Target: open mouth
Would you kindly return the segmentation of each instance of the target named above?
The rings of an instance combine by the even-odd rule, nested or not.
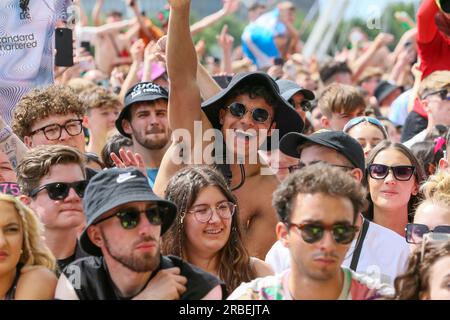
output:
[[[234,132],[235,136],[240,139],[244,139],[247,141],[256,137],[256,132],[255,134],[254,130],[249,131],[245,131],[238,129],[237,128]]]
[[[223,230],[223,228],[217,228],[215,229],[209,229],[204,231],[204,233],[212,235],[215,235],[221,233]]]

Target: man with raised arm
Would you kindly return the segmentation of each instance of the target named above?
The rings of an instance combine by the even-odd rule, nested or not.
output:
[[[266,169],[259,160],[257,154],[258,148],[262,146],[266,139],[265,133],[270,136],[275,128],[280,129],[279,136],[291,131],[301,132],[304,123],[295,111],[280,95],[278,86],[267,74],[257,73],[237,74],[226,88],[202,104],[199,89],[196,81],[197,59],[189,28],[190,0],[168,0],[171,6],[167,50],[167,64],[170,81],[169,110],[169,126],[174,131],[173,143],[163,159],[154,188],[155,192],[162,195],[168,180],[182,166],[200,162],[218,165],[228,180],[238,200],[240,208],[240,218],[244,231],[244,243],[251,256],[263,258],[276,239],[275,230],[277,216],[271,205],[271,196],[278,183],[275,176],[260,174]],[[212,128],[217,129],[213,155],[210,140],[201,144],[203,133]],[[190,138],[181,140],[177,137],[180,132],[188,132]],[[183,163],[178,165],[174,159],[178,158],[181,149],[183,153]],[[201,135],[193,131],[196,125],[201,124]],[[275,144],[276,136],[271,144]]]

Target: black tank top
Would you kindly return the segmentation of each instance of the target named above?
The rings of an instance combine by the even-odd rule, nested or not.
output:
[[[79,300],[128,300],[134,297],[122,297],[119,291],[114,284],[110,276],[103,258],[91,256],[77,260],[64,269],[63,273],[69,280],[74,279],[79,279],[79,283],[72,283]],[[182,275],[186,277],[188,281],[186,285],[187,289],[185,293],[180,297],[180,300],[200,300],[215,287],[220,284],[222,288],[223,297],[227,297],[224,283],[214,276],[204,271],[197,267],[185,262],[178,257],[172,256],[161,256],[160,265],[152,274],[147,283],[156,275],[159,270],[175,267],[179,267]]]
[[[16,270],[16,274],[12,285],[5,295],[5,300],[15,300],[15,296],[17,284],[20,277],[22,266],[23,268],[23,264],[18,264]]]

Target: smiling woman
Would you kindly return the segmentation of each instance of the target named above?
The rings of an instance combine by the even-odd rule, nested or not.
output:
[[[173,225],[163,237],[162,248],[162,253],[176,255],[197,266],[219,277],[226,284],[226,288],[229,294],[243,282],[247,282],[255,278],[273,273],[270,267],[262,261],[255,258],[250,257],[242,242],[241,229],[239,225],[239,212],[236,199],[232,194],[222,175],[208,166],[197,166],[184,169],[175,174],[169,182],[166,191],[165,198],[175,203],[179,210]]]
[[[421,164],[408,148],[401,144],[392,142],[385,140],[380,143],[372,150],[367,159],[366,183],[368,187],[370,195],[370,204],[369,209],[365,214],[366,217],[378,224],[388,228],[396,232],[402,236],[405,236],[405,227],[408,222],[412,222],[413,218],[413,213],[419,197],[419,187],[425,178],[424,170]]]
[[[54,272],[56,265],[55,259],[43,242],[41,232],[42,227],[35,214],[19,200],[13,196],[5,195],[0,195],[0,299],[13,300],[40,300],[53,299],[57,280]]]

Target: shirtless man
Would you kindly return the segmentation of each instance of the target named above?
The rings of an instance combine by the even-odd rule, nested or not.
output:
[[[202,133],[211,128],[220,129],[224,141],[230,141],[234,146],[243,144],[245,157],[242,166],[238,164],[221,165],[222,171],[230,173],[229,180],[240,205],[240,217],[244,231],[244,242],[251,256],[263,258],[271,246],[276,240],[275,227],[278,220],[275,212],[271,205],[271,195],[279,183],[274,175],[260,175],[262,166],[258,158],[253,165],[250,160],[258,157],[254,154],[264,141],[258,133],[262,129],[268,131],[268,136],[272,133],[271,129],[280,128],[280,136],[289,131],[301,131],[303,127],[302,120],[280,95],[278,87],[270,77],[263,73],[240,74],[233,79],[228,87],[202,104],[196,79],[197,63],[196,55],[189,30],[189,18],[190,0],[170,0],[171,10],[167,51],[167,64],[170,81],[169,112],[169,126],[176,133],[180,129],[187,130],[193,138],[195,121],[202,124]],[[195,163],[189,155],[191,151],[198,154],[198,142],[202,137],[182,142],[174,136],[172,144],[162,161],[154,188],[155,193],[163,195],[168,179],[183,166]],[[188,159],[178,166],[173,160],[180,152],[181,147],[188,155],[182,154]],[[233,157],[243,154],[228,143],[227,149],[234,149]],[[208,155],[201,160],[207,163],[218,163]],[[200,151],[203,152],[210,142],[205,141]],[[252,150],[251,145],[257,146]],[[257,134],[250,134],[251,130]]]

